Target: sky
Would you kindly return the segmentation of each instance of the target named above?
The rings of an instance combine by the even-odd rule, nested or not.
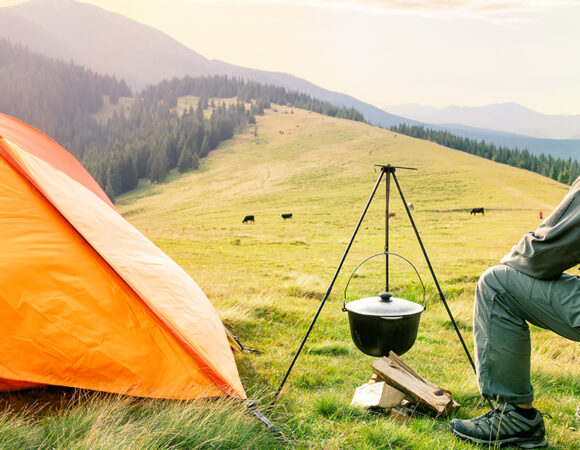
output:
[[[205,57],[251,68],[290,73],[327,89],[344,93],[379,107],[411,103],[441,107],[449,105],[480,106],[494,103],[515,102],[545,114],[580,114],[580,0],[219,0],[82,0],[159,29]],[[0,0],[0,7],[22,2],[17,0]]]

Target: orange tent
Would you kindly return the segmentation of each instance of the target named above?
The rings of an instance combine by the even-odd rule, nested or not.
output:
[[[6,115],[0,114],[0,372],[0,390],[10,390],[43,385],[67,386],[147,397],[188,399],[213,396],[246,397],[223,325],[217,313],[198,285],[173,261],[122,217],[95,181],[70,154],[55,142],[30,126]]]

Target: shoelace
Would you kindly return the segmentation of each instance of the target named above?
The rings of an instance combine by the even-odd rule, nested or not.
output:
[[[493,417],[496,413],[500,415],[500,417],[503,413],[503,411],[498,408],[491,410],[484,414],[478,417],[476,417],[474,421],[477,421],[477,423],[482,422],[490,422],[490,418]]]
[[[500,423],[501,421],[501,417],[506,414],[506,413],[505,409],[500,408],[496,408],[489,411],[481,416],[477,417],[477,422],[491,422],[491,418],[496,415],[496,414],[500,416]],[[548,413],[542,412],[536,409],[537,413],[538,413],[544,418],[546,418],[553,419],[551,415]]]

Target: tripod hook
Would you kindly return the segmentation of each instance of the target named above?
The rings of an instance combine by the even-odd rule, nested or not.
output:
[[[387,172],[394,173],[396,168],[397,169],[416,170],[419,170],[416,168],[400,166],[391,166],[390,164],[386,165],[375,164],[374,167],[376,173],[377,167],[380,167],[382,171]]]

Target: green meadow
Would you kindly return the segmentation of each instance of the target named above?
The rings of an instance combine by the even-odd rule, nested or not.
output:
[[[257,118],[257,136],[253,127],[225,142],[202,161],[199,170],[182,175],[174,172],[164,184],[146,184],[118,199],[118,210],[189,273],[212,301],[227,327],[248,347],[260,350],[263,354],[236,353],[240,375],[249,396],[266,410],[330,283],[379,174],[374,168],[375,163],[417,168],[395,172],[408,202],[414,203],[413,217],[445,296],[472,354],[471,320],[473,293],[479,274],[498,261],[525,232],[537,228],[540,209],[547,216],[567,192],[568,187],[538,175],[365,124],[277,106]],[[382,182],[326,304],[301,355],[269,417],[286,436],[286,441],[278,439],[234,401],[175,402],[131,399],[95,394],[68,393],[46,408],[7,409],[0,416],[0,448],[52,448],[369,448],[466,449],[475,447],[454,439],[446,429],[450,418],[417,417],[408,424],[394,423],[386,413],[350,407],[355,389],[369,379],[374,358],[360,353],[351,341],[347,316],[341,309],[348,277],[360,261],[385,249],[385,186]],[[426,379],[450,391],[462,406],[456,415],[465,419],[487,411],[478,393],[475,377],[440,299],[395,185],[391,182],[389,238],[389,250],[413,262],[425,283],[427,308],[423,314],[416,343],[402,358]],[[579,344],[532,326],[532,372],[537,408],[551,415],[545,422],[551,448],[571,449],[580,448],[580,425],[573,416],[580,399]],[[347,300],[376,295],[385,289],[384,258],[372,258],[357,271],[347,291]],[[402,259],[390,257],[390,290],[400,297],[421,301],[424,293],[412,267]],[[485,207],[485,215],[468,213],[474,207]],[[255,223],[241,223],[245,215],[255,215]],[[292,220],[282,220],[282,213],[293,213]]]

